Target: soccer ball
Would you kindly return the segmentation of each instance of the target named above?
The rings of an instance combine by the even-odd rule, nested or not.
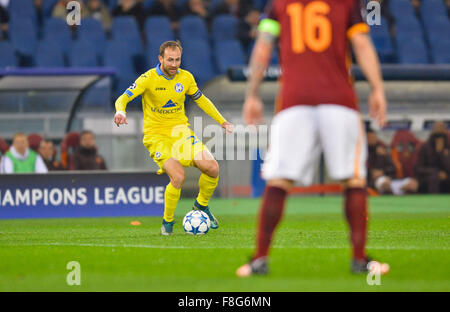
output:
[[[183,220],[183,227],[186,233],[192,235],[201,235],[205,234],[209,231],[210,227],[210,220],[208,216],[205,212],[198,210],[190,210],[186,215]]]

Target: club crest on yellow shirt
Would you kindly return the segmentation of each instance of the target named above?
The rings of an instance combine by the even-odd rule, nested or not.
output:
[[[181,93],[183,90],[183,85],[180,83],[176,83],[174,87],[174,88],[177,93]]]

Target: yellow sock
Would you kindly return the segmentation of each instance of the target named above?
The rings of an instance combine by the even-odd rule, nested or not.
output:
[[[167,222],[172,222],[174,219],[174,215],[176,208],[178,200],[180,199],[181,189],[176,189],[170,182],[166,187],[164,195],[164,201],[165,199],[164,208],[164,220]]]
[[[215,190],[218,184],[219,177],[214,178],[210,177],[207,175],[202,173],[199,180],[199,193],[197,198],[197,202],[201,205],[204,206],[208,206],[209,201]]]

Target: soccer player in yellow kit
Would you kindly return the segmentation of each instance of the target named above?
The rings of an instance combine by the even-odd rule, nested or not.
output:
[[[150,155],[160,168],[157,174],[167,173],[171,181],[166,187],[164,197],[165,201],[163,220],[161,230],[161,235],[168,235],[173,234],[174,214],[185,177],[184,167],[195,166],[202,172],[199,181],[199,193],[193,208],[202,210],[209,216],[211,223],[211,228],[218,229],[218,222],[207,205],[217,186],[219,178],[219,166],[213,156],[189,127],[188,119],[185,114],[184,105],[186,95],[190,96],[202,110],[222,126],[227,134],[233,132],[233,125],[224,118],[209,99],[199,90],[192,74],[186,70],[180,69],[182,50],[180,43],[175,41],[167,41],[161,45],[158,65],[140,76],[115,102],[116,113],[114,119],[117,126],[127,123],[125,110],[128,102],[142,94],[142,104],[144,116],[143,130],[144,134],[143,143],[148,150]]]

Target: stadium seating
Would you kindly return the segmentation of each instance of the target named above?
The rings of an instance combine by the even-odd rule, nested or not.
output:
[[[60,47],[64,54],[67,55],[69,51],[69,47],[71,46],[72,38],[72,34],[69,28],[64,20],[59,18],[50,18],[45,21],[43,29],[43,37],[45,40],[52,41],[56,42]]]
[[[245,65],[245,56],[239,41],[235,39],[235,40],[216,41],[214,48],[214,54],[216,59],[216,63],[220,73],[225,74],[227,70],[230,66],[237,65]]]
[[[425,64],[429,63],[427,52],[425,44],[423,40],[415,37],[414,37],[409,40],[397,41],[398,51],[398,62],[401,64]]]
[[[9,42],[5,41],[0,41],[0,56],[1,54],[0,63],[0,68],[12,67],[16,67],[18,65],[18,61],[16,56],[14,52],[14,48]]]
[[[183,56],[182,67],[192,72],[197,81],[198,85],[202,85],[207,81],[215,76],[216,74],[212,61],[211,49],[207,41],[198,39],[193,39],[183,42]]]
[[[9,15],[11,16],[11,20],[14,20],[23,18],[28,20],[32,22],[35,27],[37,26],[37,17],[36,10],[33,4],[28,0],[11,0],[13,1],[9,1]]]
[[[153,38],[160,37],[164,38],[175,39],[175,36],[172,30],[169,18],[165,16],[154,16],[146,19],[144,26],[145,33],[147,42],[153,41]]]
[[[39,148],[41,142],[44,138],[39,134],[35,133],[32,133],[27,136],[29,147],[33,150],[37,152]]]
[[[94,46],[90,41],[84,40],[77,40],[72,43],[68,57],[69,66],[74,67],[95,67],[100,65],[99,58],[97,54],[92,52],[96,50]]]
[[[415,15],[414,8],[411,3],[410,0],[392,0],[388,2],[389,10],[394,17],[397,23],[400,19],[401,20],[406,18],[407,19],[414,16]]]
[[[391,153],[393,161],[396,167],[396,174],[397,178],[414,177],[414,169],[417,162],[418,152],[421,145],[421,141],[417,139],[413,133],[409,130],[399,130],[395,133],[391,143]]]
[[[105,66],[110,66],[116,69],[115,84],[115,92],[114,96],[117,97],[121,95],[127,87],[131,85],[137,77],[138,75],[135,69],[135,67],[132,50],[126,45],[124,45],[122,41],[109,40],[107,44],[106,52],[104,56],[104,62]]]
[[[371,28],[370,33],[371,37],[379,56],[381,62],[394,62],[395,52],[392,43],[389,31],[388,21],[383,17],[381,17],[381,25],[371,25],[370,28]]]
[[[179,35],[181,42],[186,42],[190,40],[198,40],[196,39],[208,40],[208,33],[207,26],[205,20],[198,16],[185,16],[180,19],[180,24]]]
[[[97,19],[91,18],[86,18],[81,20],[81,25],[77,26],[77,39],[84,39],[88,40],[92,42],[96,48],[96,52],[100,54],[104,52],[106,45],[106,35],[102,27],[101,23]]]
[[[43,14],[44,18],[47,18],[51,16],[52,14],[53,9],[55,5],[58,1],[59,0],[43,0],[42,9]]]
[[[59,46],[55,41],[51,41],[43,40],[44,41],[39,41],[35,55],[35,63],[37,67],[65,67],[65,63],[63,54]]]
[[[233,40],[237,38],[237,32],[238,20],[232,15],[220,15],[214,18],[212,22],[212,37],[215,42],[226,40]]]
[[[119,16],[121,17],[116,17],[113,21],[111,30],[113,39],[118,39],[124,42],[124,44],[129,45],[135,55],[139,55],[143,54],[143,48],[142,41],[139,29],[137,22],[133,17],[129,16]]]
[[[31,66],[32,62],[31,60],[34,53],[36,49],[37,41],[37,34],[36,27],[30,19],[25,18],[17,18],[11,21],[9,30],[11,41],[13,45],[16,52],[18,52],[21,59],[21,64],[27,66]]]

